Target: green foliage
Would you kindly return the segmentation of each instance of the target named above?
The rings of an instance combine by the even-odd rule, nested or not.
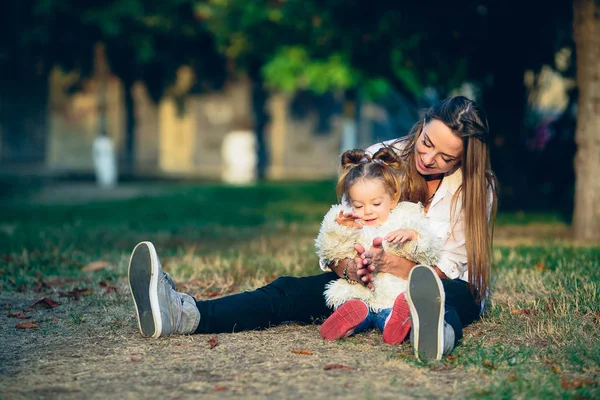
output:
[[[268,62],[264,66],[262,70],[265,82],[270,88],[290,93],[303,89],[307,89],[319,94],[327,92],[352,88],[356,83],[356,73],[351,70],[348,64],[341,55],[334,54],[323,60],[317,60],[311,59],[305,48],[297,47],[283,48]]]

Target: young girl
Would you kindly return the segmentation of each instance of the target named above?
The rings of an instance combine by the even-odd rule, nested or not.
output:
[[[422,205],[409,202],[400,202],[400,176],[403,166],[398,156],[391,148],[382,148],[371,157],[363,150],[348,150],[341,157],[341,174],[337,186],[337,194],[351,207],[351,211],[344,205],[334,205],[325,216],[316,242],[317,254],[327,264],[352,259],[356,255],[355,244],[367,246],[378,236],[385,237],[385,247],[387,251],[422,264],[433,265],[437,262],[441,241],[431,230]],[[406,280],[388,273],[379,273],[368,287],[350,279],[345,271],[342,278],[333,281],[326,286],[325,295],[327,305],[337,311],[325,321],[321,329],[321,336],[327,340],[334,340],[374,327],[383,332],[383,338],[386,343],[396,343],[403,340],[411,323],[400,324],[404,335],[388,330],[386,322],[396,298],[406,290]],[[409,316],[409,309],[405,308],[405,321]]]

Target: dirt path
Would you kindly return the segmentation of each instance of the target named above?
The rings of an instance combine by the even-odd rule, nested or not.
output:
[[[87,399],[122,398],[156,398],[167,399],[200,398],[275,398],[304,399],[361,398],[386,399],[435,397],[440,398],[463,397],[461,391],[470,386],[464,370],[447,364],[440,366],[439,370],[418,366],[409,354],[408,344],[392,347],[384,344],[379,334],[375,332],[336,343],[326,343],[320,339],[317,326],[286,325],[267,330],[230,334],[179,336],[155,340],[139,337],[128,293],[121,281],[117,291],[124,294],[98,293],[76,301],[45,294],[61,303],[57,308],[25,313],[33,316],[28,321],[8,317],[9,313],[25,309],[44,295],[34,292],[0,294],[0,399],[36,398]],[[35,320],[40,329],[15,329],[16,323]],[[309,350],[312,354],[295,354],[293,350]],[[217,337],[218,343],[213,349],[208,341]],[[344,366],[325,370],[330,365]]]

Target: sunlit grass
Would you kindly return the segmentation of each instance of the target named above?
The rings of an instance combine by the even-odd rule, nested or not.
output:
[[[140,240],[150,240],[157,246],[165,270],[175,277],[181,289],[203,299],[255,288],[284,275],[305,276],[320,272],[314,252],[314,241],[321,218],[335,200],[332,182],[272,184],[243,188],[227,188],[216,185],[179,188],[168,195],[119,201],[73,205],[30,205],[23,203],[6,204],[0,211],[0,291],[34,290],[41,281],[85,277],[95,284],[101,281],[117,284],[125,275],[130,251]],[[472,397],[495,398],[592,398],[600,396],[600,245],[575,243],[569,237],[569,227],[558,217],[550,215],[505,215],[498,217],[492,291],[484,318],[466,329],[464,341],[445,361],[423,365],[391,353],[390,362],[408,362],[421,369],[481,375],[480,383],[470,391]],[[106,315],[106,325],[117,333],[128,312],[124,308],[128,300],[127,294],[116,296],[96,294],[89,297],[90,304]],[[82,266],[97,260],[106,260],[113,268],[90,273],[81,272]],[[74,311],[70,317],[71,329],[85,329],[85,316]],[[78,286],[76,281],[65,288]]]

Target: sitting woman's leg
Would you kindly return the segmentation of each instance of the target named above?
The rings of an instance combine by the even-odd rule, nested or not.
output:
[[[477,292],[472,293],[467,282],[460,279],[441,279],[445,294],[445,320],[454,328],[456,344],[463,338],[462,328],[472,323],[480,318],[481,310],[480,303],[476,300]]]
[[[154,246],[149,242],[142,242],[135,247],[130,260],[128,272],[129,284],[133,298],[140,331],[143,336],[159,337],[174,334],[207,333],[218,333],[267,328],[287,321],[310,323],[327,318],[332,311],[326,306],[323,292],[327,283],[339,277],[333,272],[307,277],[282,277],[267,285],[253,291],[211,300],[196,302],[190,295],[177,292],[173,281],[163,270]]]
[[[253,291],[232,295],[217,299],[196,302],[201,318],[195,333],[212,333],[231,332],[266,328],[286,322],[293,322],[312,323],[326,318],[333,312],[325,304],[323,293],[327,283],[338,278],[335,273],[331,272],[307,277],[282,277],[267,285]]]

